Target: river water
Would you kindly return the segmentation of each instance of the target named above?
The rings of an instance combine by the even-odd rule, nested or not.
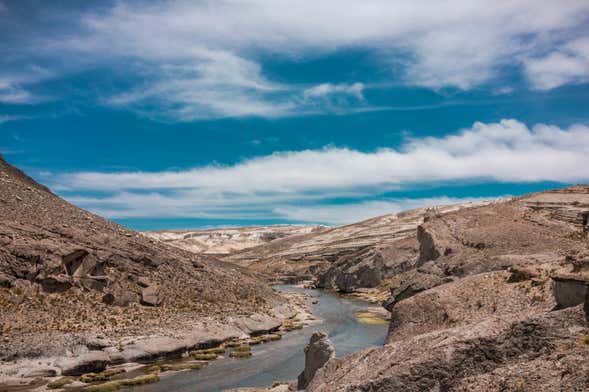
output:
[[[278,290],[292,292],[304,292],[311,297],[309,301],[318,300],[318,304],[311,304],[314,316],[324,321],[320,324],[310,326],[285,334],[280,341],[252,346],[253,357],[246,359],[232,359],[226,358],[215,361],[198,371],[181,372],[168,377],[163,377],[159,383],[133,388],[133,392],[211,392],[240,387],[269,386],[275,381],[295,380],[304,367],[304,348],[313,332],[319,330],[327,332],[336,349],[336,355],[340,357],[371,346],[383,345],[387,329],[387,323],[369,324],[358,322],[354,313],[374,306],[364,301],[340,296],[331,292],[305,289],[293,286],[275,286]]]

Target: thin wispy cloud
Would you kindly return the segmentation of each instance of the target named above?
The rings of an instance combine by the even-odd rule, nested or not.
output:
[[[558,182],[577,182],[589,180],[589,173],[586,169],[586,160],[589,155],[589,126],[574,125],[566,129],[537,123],[532,129],[515,120],[504,120],[498,123],[476,123],[472,127],[444,137],[409,139],[398,149],[384,148],[371,152],[364,152],[343,148],[282,152],[246,160],[231,166],[212,165],[183,171],[102,173],[98,172],[81,172],[64,174],[54,177],[53,188],[61,192],[75,203],[112,217],[139,216],[230,216],[238,209],[243,214],[245,205],[257,214],[286,217],[298,211],[301,221],[305,213],[316,212],[322,208],[325,201],[340,197],[371,197],[418,183],[469,181],[523,182],[553,181]],[[87,192],[107,192],[105,197],[84,197]]]
[[[29,117],[24,116],[10,115],[6,115],[0,114],[0,124],[3,124],[8,122],[22,120],[27,118]]]

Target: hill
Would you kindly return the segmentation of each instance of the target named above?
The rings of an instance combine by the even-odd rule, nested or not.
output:
[[[194,254],[152,239],[71,205],[0,158],[0,380],[11,375],[36,374],[38,366],[28,370],[27,365],[17,361],[43,357],[47,359],[43,364],[47,374],[59,374],[63,369],[57,364],[60,357],[75,358],[89,351],[109,352],[109,347],[117,346],[107,361],[133,360],[172,353],[212,340],[247,334],[258,328],[280,325],[284,312],[290,312],[288,304],[255,273],[209,256]],[[150,345],[150,341],[160,342],[155,348]],[[248,326],[244,328],[244,320],[250,320]],[[139,336],[143,345],[137,348]],[[6,368],[12,366],[11,374]]]

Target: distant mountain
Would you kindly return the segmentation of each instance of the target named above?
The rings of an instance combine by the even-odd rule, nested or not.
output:
[[[193,252],[198,253],[222,256],[246,249],[265,244],[276,240],[295,235],[323,232],[328,227],[317,225],[273,225],[271,226],[263,226],[228,228],[220,228],[196,230],[166,230],[143,232],[147,237],[159,240],[171,245]]]

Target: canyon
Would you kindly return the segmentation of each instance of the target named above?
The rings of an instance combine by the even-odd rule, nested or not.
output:
[[[37,380],[104,372],[122,364],[151,363],[158,359],[185,356],[195,350],[204,358],[206,350],[230,348],[229,343],[256,344],[256,336],[282,335],[311,323],[308,299],[274,290],[272,284],[300,284],[370,301],[381,307],[390,319],[385,344],[338,356],[314,348],[316,342],[330,349],[329,336],[317,335],[310,345],[312,369],[303,372],[299,384],[307,391],[480,391],[585,390],[589,384],[589,186],[581,185],[521,196],[450,206],[435,206],[381,216],[353,224],[336,227],[293,225],[138,233],[73,206],[4,161],[0,162],[0,384],[43,390],[47,384]],[[248,390],[284,391],[297,389],[296,380]],[[74,385],[86,389],[97,384],[76,379]],[[161,366],[153,378],[165,372]]]

